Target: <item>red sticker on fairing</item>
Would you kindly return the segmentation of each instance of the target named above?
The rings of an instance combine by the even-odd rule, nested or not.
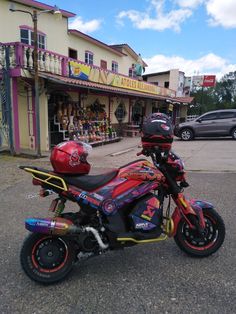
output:
[[[161,124],[161,126],[164,130],[168,131],[170,128],[170,127],[164,124]]]

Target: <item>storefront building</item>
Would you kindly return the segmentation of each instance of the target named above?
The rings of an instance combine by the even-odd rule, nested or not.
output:
[[[40,140],[37,136],[36,123],[37,116],[34,87],[34,80],[35,76],[33,36],[32,23],[27,15],[17,11],[9,12],[9,1],[0,0],[1,9],[0,14],[0,126],[0,147],[8,146],[12,143],[15,153],[27,151],[34,151],[39,139],[42,151],[48,151],[53,146],[62,141],[70,139],[78,139],[92,143],[103,143],[113,141],[124,135],[133,135],[129,128],[134,125],[140,124],[144,116],[158,109],[164,103],[171,111],[175,106],[176,94],[174,90],[143,81],[141,76],[135,76],[135,65],[147,66],[133,50],[126,44],[110,46],[76,30],[67,30],[68,18],[73,17],[73,13],[61,10],[62,19],[56,21],[51,11],[53,7],[34,1],[14,1],[18,10],[44,12],[39,15],[38,30],[39,108]],[[5,33],[4,28],[10,30]]]

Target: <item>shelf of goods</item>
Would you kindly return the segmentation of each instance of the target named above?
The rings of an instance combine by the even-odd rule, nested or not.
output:
[[[104,109],[104,105],[101,105],[98,101],[86,108],[82,108],[77,104],[67,103],[69,104],[64,103],[60,101],[56,104],[54,114],[54,125],[58,130],[59,133],[63,134],[63,141],[70,140],[78,140],[92,145],[96,145],[113,142],[121,139],[118,137],[116,132],[111,125],[110,121]]]

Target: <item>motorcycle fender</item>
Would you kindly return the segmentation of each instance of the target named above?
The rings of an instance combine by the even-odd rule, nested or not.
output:
[[[205,227],[205,222],[203,214],[203,209],[206,208],[213,208],[213,205],[210,203],[205,201],[193,199],[192,199],[188,201],[190,202],[188,203],[192,206],[191,207],[198,218],[199,218],[200,226],[203,230]],[[179,222],[182,216],[178,208],[176,206],[174,213],[173,211],[172,218],[174,223],[174,227],[173,236],[175,236]]]
[[[203,230],[205,227],[205,222],[203,214],[203,209],[208,208],[213,208],[213,204],[210,203],[205,201],[193,199],[191,199],[190,202],[190,204],[193,209],[198,217],[199,217],[200,226]]]
[[[176,207],[172,215],[172,217],[171,217],[174,223],[174,229],[172,235],[173,236],[177,235],[176,234],[177,229],[179,222],[181,219],[182,218],[180,212],[178,208]]]
[[[197,206],[202,208],[203,209],[208,208],[212,208],[214,207],[213,204],[212,204],[209,202],[200,200],[192,199],[190,201],[191,206]]]

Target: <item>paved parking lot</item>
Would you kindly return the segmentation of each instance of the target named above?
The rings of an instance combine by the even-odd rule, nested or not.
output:
[[[0,291],[0,313],[120,313],[236,313],[236,230],[235,226],[236,196],[235,188],[236,184],[236,142],[231,140],[195,141],[186,143],[176,140],[173,147],[183,158],[189,171],[188,178],[191,185],[186,191],[186,195],[204,199],[213,202],[225,221],[226,227],[226,237],[223,247],[214,255],[204,259],[195,259],[187,256],[179,250],[172,239],[156,244],[140,245],[120,251],[110,252],[102,256],[91,259],[76,266],[67,280],[52,286],[43,286],[35,284],[26,277],[22,271],[19,262],[19,253],[21,244],[27,232],[24,228],[24,218],[32,215],[37,216],[47,216],[47,211],[50,200],[36,198],[28,199],[27,195],[37,192],[37,188],[32,186],[30,176],[16,168],[17,164],[31,164],[49,167],[48,157],[38,160],[30,160],[19,158],[14,159],[0,155],[1,172],[0,203],[1,224],[0,243],[0,276],[1,280]],[[99,172],[128,162],[136,156],[138,139],[131,139],[118,144],[94,149],[90,159]],[[119,155],[110,156],[115,153]]]

